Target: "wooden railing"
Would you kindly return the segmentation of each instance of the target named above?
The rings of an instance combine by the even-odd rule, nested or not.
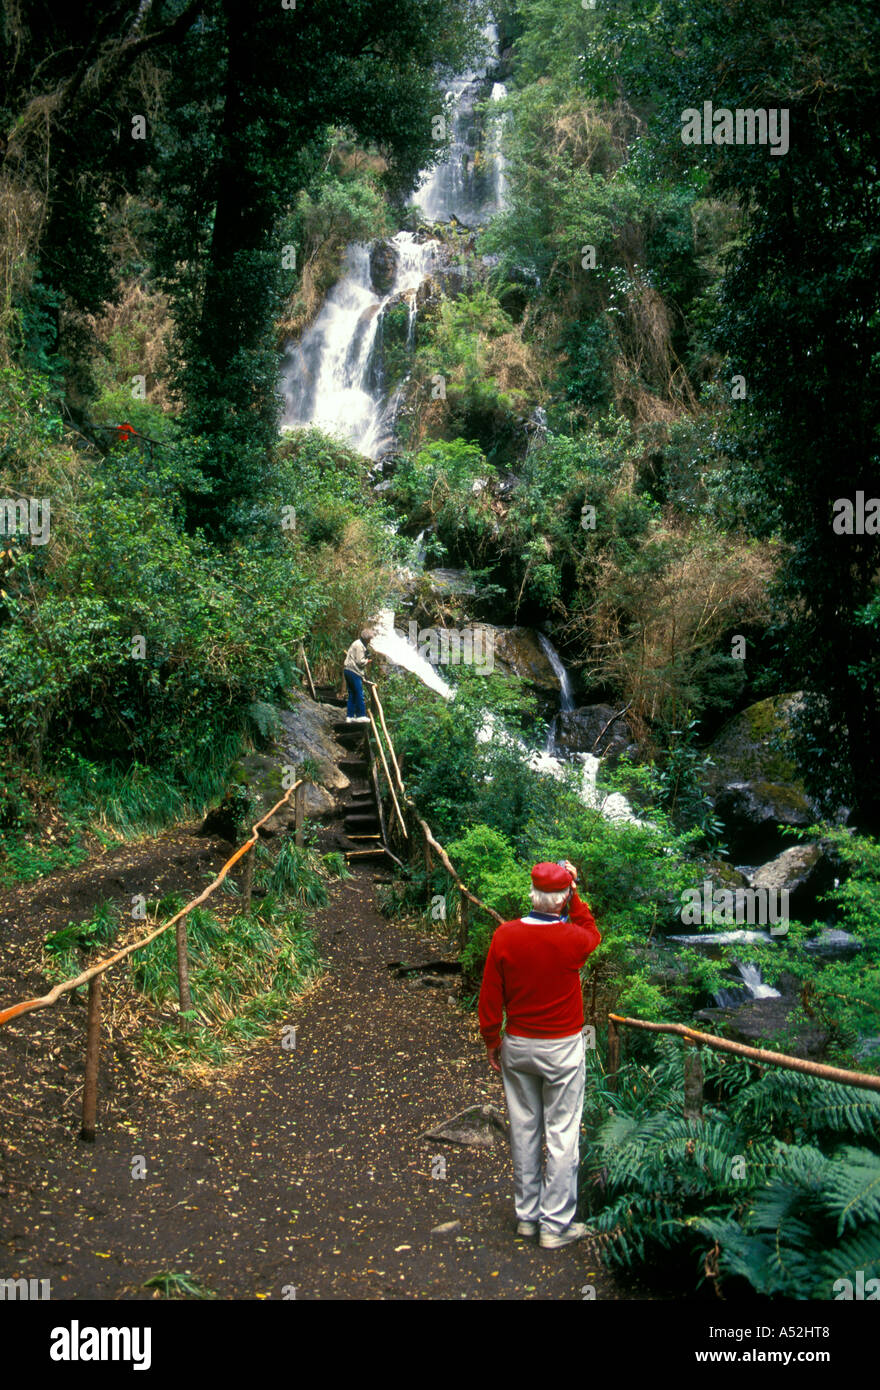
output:
[[[503,920],[500,915],[471,892],[462,881],[444,848],[439,842],[407,793],[376,683],[369,682],[371,702],[375,704],[379,722],[369,710],[370,733],[368,741],[383,840],[387,852],[402,869],[406,866],[391,845],[409,854],[411,862],[423,862],[428,877],[433,873],[435,855],[460,895],[458,948],[464,945],[467,936],[469,908],[473,906],[484,912],[499,923]],[[394,829],[390,835],[381,808],[380,765],[395,814]],[[377,759],[373,752],[372,742],[376,745]]]
[[[726,1052],[757,1062],[799,1072],[832,1082],[880,1091],[880,1076],[841,1068],[773,1051],[757,1048],[696,1030],[683,1024],[651,1022],[608,1013],[608,1060],[606,1075],[609,1090],[616,1090],[620,1059],[620,1027],[629,1027],[646,1031],[678,1035],[697,1047],[706,1046],[713,1050]]]
[[[184,1030],[188,1031],[191,1007],[186,918],[218,888],[234,865],[246,855],[242,889],[245,905],[249,908],[256,846],[260,828],[294,796],[296,837],[297,843],[302,844],[305,780],[299,778],[272,808],[252,826],[251,836],[226,862],[210,885],[171,918],[144,937],[124,947],[75,976],[61,981],[44,995],[19,1002],[0,1010],[0,1027],[28,1013],[54,1006],[63,995],[87,983],[89,987],[86,1032],[86,1060],[83,1093],[81,1138],[92,1143],[96,1132],[96,1107],[103,977],[113,966],[148,945],[173,927],[177,928],[177,962],[179,1009]]]

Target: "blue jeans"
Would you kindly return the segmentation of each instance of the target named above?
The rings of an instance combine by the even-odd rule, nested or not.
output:
[[[343,673],[348,691],[347,716],[353,718],[366,716],[363,682],[362,678],[356,673],[346,668]]]

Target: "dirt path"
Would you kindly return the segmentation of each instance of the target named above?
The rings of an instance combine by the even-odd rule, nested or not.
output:
[[[122,1070],[119,1095],[101,1120],[95,1147],[80,1144],[70,1121],[23,1129],[5,1144],[6,1171],[0,1182],[0,1275],[52,1279],[52,1298],[150,1298],[142,1283],[159,1272],[188,1271],[199,1284],[223,1298],[296,1299],[580,1299],[589,1284],[603,1300],[656,1296],[616,1285],[589,1243],[549,1253],[513,1236],[512,1169],[506,1146],[476,1149],[418,1140],[419,1134],[469,1105],[489,1101],[504,1111],[501,1081],[486,1067],[474,1016],[450,1001],[446,992],[393,977],[388,960],[422,960],[436,953],[437,941],[387,922],[376,910],[372,872],[335,887],[333,901],[316,919],[328,975],[292,1007],[286,1025],[296,1027],[295,1048],[282,1047],[282,1029],[251,1052],[242,1066],[214,1073],[206,1085],[173,1081],[162,1093],[141,1093]],[[456,1220],[460,1226],[432,1236],[432,1228]]]

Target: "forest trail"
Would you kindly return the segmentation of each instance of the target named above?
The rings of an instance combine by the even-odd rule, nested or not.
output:
[[[213,1072],[204,1083],[176,1078],[159,1094],[124,1084],[126,1095],[99,1124],[97,1144],[87,1147],[73,1137],[72,1106],[51,1135],[23,1124],[6,1148],[0,1218],[6,1213],[2,1263],[4,1276],[52,1277],[52,1298],[145,1299],[153,1296],[143,1282],[160,1272],[189,1272],[196,1283],[225,1299],[583,1299],[586,1285],[604,1300],[657,1296],[618,1286],[602,1266],[590,1240],[552,1253],[514,1235],[511,1159],[504,1141],[483,1149],[418,1139],[423,1132],[467,1107],[488,1101],[504,1113],[501,1079],[488,1071],[475,1017],[450,1002],[446,992],[394,977],[387,962],[424,960],[437,955],[437,938],[389,922],[378,912],[372,871],[364,869],[334,887],[331,903],[314,920],[328,973],[292,1006],[276,1037],[259,1043],[238,1065]],[[282,1047],[283,1027],[296,1026],[295,1049]],[[434,1235],[432,1228],[458,1220],[460,1227]],[[132,1177],[140,1155],[145,1176]]]

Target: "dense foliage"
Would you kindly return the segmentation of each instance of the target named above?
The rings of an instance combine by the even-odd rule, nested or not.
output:
[[[243,749],[268,742],[307,657],[318,680],[334,680],[352,632],[401,595],[421,622],[485,621],[549,632],[583,702],[620,709],[638,749],[589,788],[589,759],[557,776],[532,764],[548,733],[537,702],[518,679],[456,670],[452,702],[397,674],[383,688],[408,790],[472,892],[504,917],[522,911],[535,859],[574,859],[604,938],[584,977],[588,1016],[599,1032],[586,1108],[585,1203],[612,1262],[651,1265],[723,1291],[828,1299],[835,1279],[877,1272],[877,1107],[872,1096],[707,1054],[703,1117],[687,1112],[681,1046],[632,1035],[616,1090],[600,1070],[607,1010],[688,1022],[730,978],[732,958],[798,993],[776,1045],[791,1048],[798,1030],[821,1030],[828,1060],[876,1072],[880,985],[880,656],[880,525],[832,526],[838,503],[878,492],[878,11],[865,0],[683,0],[497,0],[498,47],[473,119],[485,131],[490,104],[504,133],[506,205],[486,226],[426,225],[408,195],[442,145],[433,132],[448,78],[478,60],[485,7],[465,0],[161,0],[63,6],[23,0],[0,15],[0,882],[32,878],[83,856],[82,832],[135,834],[202,811],[223,792],[243,814],[248,802],[232,771]],[[806,829],[833,867],[813,917],[791,922],[783,942],[740,943],[715,955],[673,946],[684,890],[733,870],[710,788],[709,738],[753,701],[800,689],[794,749],[815,813],[850,821]],[[400,226],[441,243],[431,276],[381,312],[373,386],[399,402],[395,443],[380,468],[316,429],[278,436],[281,353],[313,323],[352,243],[388,239]],[[226,1041],[254,1034],[316,970],[302,910],[325,901],[324,870],[287,844],[260,880],[262,905],[223,926],[207,911],[191,919],[196,1007],[227,1039],[197,1041],[207,1060],[222,1061]],[[442,913],[458,931],[467,989],[475,991],[494,923],[418,858],[389,890],[389,905]],[[787,148],[681,138],[686,112],[784,110]],[[46,941],[46,966],[55,971],[113,939],[119,924],[102,909]],[[131,979],[160,1013],[173,989],[174,945],[169,935],[131,965]],[[817,916],[850,933],[849,956],[816,965]],[[464,571],[448,586],[400,568],[419,559]],[[51,503],[51,544],[38,540],[29,499]],[[182,1043],[163,1023],[148,1040],[165,1057]],[[614,792],[628,797],[634,817],[603,814]]]

